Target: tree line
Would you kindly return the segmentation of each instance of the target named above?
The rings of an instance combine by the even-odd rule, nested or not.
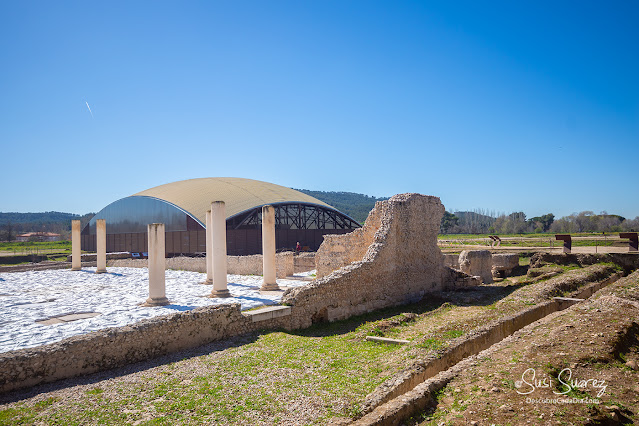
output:
[[[537,233],[568,233],[591,232],[619,232],[624,231],[639,232],[639,216],[632,219],[627,219],[619,215],[609,214],[605,211],[597,214],[591,211],[584,211],[556,219],[553,213],[527,218],[525,212],[515,212],[507,214],[494,215],[478,209],[471,212],[445,212],[441,222],[440,232],[446,234],[514,234]]]
[[[631,219],[605,212],[597,214],[591,211],[584,211],[557,219],[552,213],[530,218],[523,212],[515,212],[507,214],[479,209],[471,211],[458,211],[453,213],[446,211],[441,221],[440,232],[446,234],[504,234],[549,233],[608,232],[617,232],[624,231],[639,232],[639,216]],[[18,235],[28,232],[51,232],[61,234],[63,239],[70,239],[71,220],[81,220],[83,228],[95,214],[93,213],[82,215],[57,212],[45,212],[43,213],[0,213],[0,241],[12,241]],[[364,222],[377,201],[387,200],[388,197],[375,197],[349,192],[297,190],[314,197],[334,207],[360,223]]]
[[[70,239],[71,225],[71,220],[80,220],[83,228],[87,224],[94,215],[94,213],[89,213],[84,215],[80,215],[69,213],[55,212],[34,213],[0,213],[0,241],[14,241],[18,235],[30,232],[46,232],[60,234],[62,239]]]

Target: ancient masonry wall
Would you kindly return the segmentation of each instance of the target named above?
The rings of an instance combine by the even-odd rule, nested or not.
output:
[[[289,326],[288,317],[274,315],[271,308],[264,309],[271,314],[257,318],[254,310],[243,315],[238,304],[204,307],[185,312],[144,320],[128,326],[107,329],[65,339],[59,342],[28,349],[17,350],[0,354],[0,392],[32,386],[38,384],[114,368],[160,356],[166,354],[203,345],[210,342],[262,329],[285,328]]]
[[[227,273],[241,275],[262,275],[263,262],[262,261],[262,255],[252,255],[248,256],[227,256]],[[186,270],[197,272],[206,273],[206,265],[205,258],[201,257],[197,258],[187,257],[166,258],[166,269]],[[293,252],[285,252],[276,254],[276,274],[277,278],[285,278],[294,274],[294,256]],[[148,264],[146,259],[116,259],[108,262],[108,266],[121,267],[147,267]]]
[[[321,278],[337,270],[354,262],[362,260],[369,249],[375,238],[375,235],[381,226],[381,218],[380,214],[383,209],[378,202],[367,218],[363,227],[355,230],[351,233],[340,235],[326,235],[315,256],[315,268],[317,271],[317,278]]]
[[[300,253],[294,257],[294,272],[297,273],[310,271],[316,269],[315,262],[315,252],[308,252],[306,253]]]
[[[309,327],[313,322],[339,320],[381,308],[418,301],[427,293],[453,288],[457,286],[475,285],[479,283],[467,276],[444,266],[443,257],[436,240],[444,208],[439,198],[417,194],[399,194],[389,200],[377,203],[362,228],[350,234],[327,237],[315,256],[318,269],[318,276],[327,271],[328,265],[332,267],[349,262],[350,264],[330,273],[307,286],[287,290],[282,299],[282,303],[293,307],[291,322],[293,328]],[[354,259],[354,255],[348,254],[351,247],[355,253],[365,253],[361,259]]]

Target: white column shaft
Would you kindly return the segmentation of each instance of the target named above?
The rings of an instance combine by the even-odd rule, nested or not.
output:
[[[263,281],[262,290],[279,290],[276,281],[276,249],[275,226],[275,210],[273,206],[268,205],[262,207],[262,237],[263,259]]]
[[[209,285],[213,284],[213,244],[212,221],[212,214],[210,210],[206,214],[206,262],[207,278],[205,284]]]
[[[146,306],[157,306],[169,304],[165,292],[165,225],[158,223],[148,224],[148,262],[149,284],[149,297],[146,302]]]
[[[77,271],[81,269],[81,220],[72,220],[72,270]]]
[[[96,273],[103,273],[107,272],[106,267],[106,219],[96,219],[96,240],[97,262],[97,266]]]
[[[227,268],[226,229],[226,218],[225,205],[224,201],[216,201],[211,204],[212,251],[213,257],[212,261],[213,277],[213,289],[211,295],[213,297],[229,297],[230,295],[227,286]]]

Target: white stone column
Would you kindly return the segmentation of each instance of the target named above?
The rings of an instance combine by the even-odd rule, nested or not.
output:
[[[232,297],[227,287],[227,268],[226,229],[226,218],[225,205],[224,201],[216,201],[211,204],[212,255],[213,289],[209,297]]]
[[[77,271],[81,270],[81,220],[72,220],[72,270]]]
[[[276,282],[276,248],[275,225],[275,210],[273,206],[267,205],[262,207],[262,232],[263,264],[263,283],[261,289],[263,291],[276,291],[280,289]]]
[[[165,294],[165,225],[160,223],[148,224],[148,263],[149,285],[149,297],[142,306],[161,306],[169,304]]]
[[[97,262],[97,266],[96,273],[107,273],[106,264],[106,219],[96,219],[96,240]]]
[[[205,231],[206,239],[206,267],[207,279],[201,284],[212,285],[213,283],[213,252],[212,243],[213,239],[212,230],[212,214],[210,209],[206,213],[206,227]]]

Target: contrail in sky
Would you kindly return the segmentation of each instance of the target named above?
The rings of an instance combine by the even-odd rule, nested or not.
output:
[[[92,118],[94,118],[92,112],[88,103],[88,102],[85,101],[86,104],[88,109],[89,109],[90,115],[91,113]]]

